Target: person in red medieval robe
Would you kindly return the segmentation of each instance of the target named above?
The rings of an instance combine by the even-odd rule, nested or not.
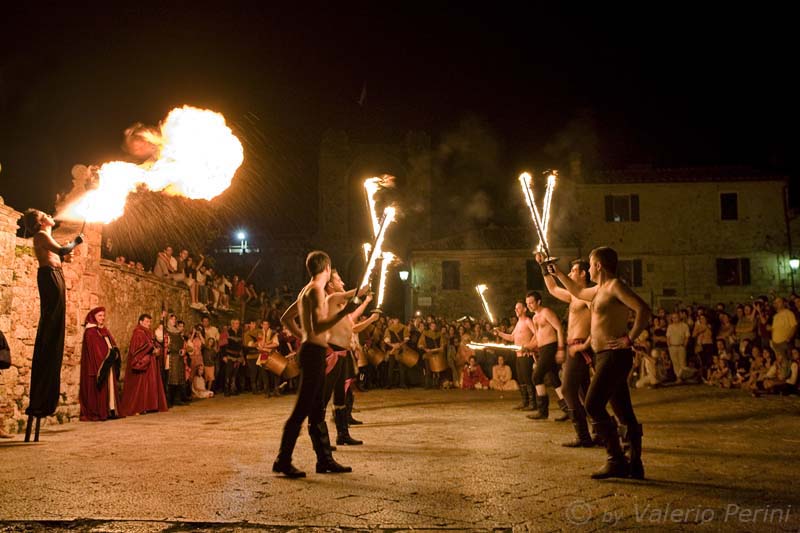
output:
[[[167,411],[168,408],[159,366],[156,360],[156,346],[150,326],[153,318],[147,314],[142,314],[134,331],[130,343],[127,360],[123,395],[120,407],[120,415],[127,416],[156,411]]]
[[[120,354],[113,337],[105,326],[106,314],[104,307],[95,307],[86,316],[82,347],[79,400],[81,421],[103,421],[109,418],[117,418],[119,410],[119,399],[117,387],[120,369]]]

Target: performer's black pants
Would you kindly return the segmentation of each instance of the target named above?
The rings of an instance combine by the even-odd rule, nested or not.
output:
[[[586,410],[594,423],[607,421],[611,418],[606,409],[606,404],[610,401],[614,413],[621,423],[630,427],[638,424],[632,405],[627,380],[628,375],[631,369],[634,355],[632,349],[619,349],[598,352],[595,357],[595,374],[589,386],[585,399]]]
[[[348,357],[337,356],[337,361],[330,373],[325,376],[325,380],[323,400],[323,410],[326,409],[329,402],[333,395],[334,406],[344,406],[344,386],[346,377],[345,374],[345,365],[348,361]]]
[[[590,384],[590,367],[585,358],[583,352],[578,352],[573,356],[567,355],[563,368],[563,374],[562,393],[569,409],[573,410],[576,420],[585,420],[586,414],[583,403]]]
[[[516,366],[517,378],[519,385],[531,386],[531,381],[533,362],[533,358],[529,355],[522,356],[518,354],[516,358]]]
[[[30,386],[30,402],[25,414],[38,417],[53,415],[59,402],[61,369],[64,349],[66,303],[64,278],[62,269],[47,266],[38,268],[37,278],[41,312],[35,342],[32,363]]]
[[[543,385],[547,373],[551,373],[554,387],[557,388],[561,386],[561,382],[558,375],[558,366],[556,362],[556,357],[558,346],[558,342],[554,342],[540,347],[536,361],[536,366],[533,373],[533,381],[534,385]]]
[[[324,421],[325,404],[323,400],[323,391],[325,383],[326,354],[327,348],[308,342],[302,344],[297,355],[299,365],[301,369],[300,381],[295,406],[283,429],[279,460],[290,461],[300,430],[304,421],[308,417],[309,428],[314,428]]]

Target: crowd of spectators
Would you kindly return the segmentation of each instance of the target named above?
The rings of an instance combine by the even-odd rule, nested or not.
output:
[[[796,334],[800,317],[800,297],[762,297],[729,308],[721,302],[712,307],[698,305],[682,306],[668,312],[662,308],[656,310],[647,329],[634,342],[636,358],[629,380],[631,386],[641,388],[695,383],[730,388],[742,388],[757,396],[768,394],[796,394],[798,390],[798,366],[800,362],[800,337]],[[470,342],[505,342],[493,334],[493,325],[481,318],[464,317],[454,320],[431,316],[417,316],[404,325],[396,319],[383,317],[363,333],[362,381],[365,387],[402,387],[417,383],[429,387],[494,388],[508,391],[515,388],[515,352],[502,349],[471,349]],[[501,320],[498,330],[510,334],[516,324],[516,317]],[[395,349],[399,335],[403,338],[405,354]],[[413,350],[420,357],[408,357],[408,350]],[[444,361],[432,366],[440,353]],[[391,339],[390,329],[400,332]],[[441,347],[439,351],[431,350],[431,346]]]
[[[654,315],[650,327],[635,340],[636,360],[630,383],[637,387],[655,387],[669,384],[700,383],[727,388],[742,388],[757,396],[765,394],[793,394],[798,392],[798,365],[800,361],[800,339],[797,335],[797,327],[800,316],[800,297],[794,295],[788,300],[780,296],[770,298],[763,296],[729,309],[722,302],[710,307],[692,305],[676,309],[669,313],[659,308]]]

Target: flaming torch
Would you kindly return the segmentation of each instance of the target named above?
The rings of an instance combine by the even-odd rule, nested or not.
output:
[[[549,245],[546,233],[547,229],[536,205],[532,187],[532,177],[527,172],[520,174],[519,179],[523,194],[530,211],[533,224],[539,240],[538,248],[546,255],[545,263],[552,263],[559,259],[550,256]],[[548,180],[548,186],[545,196],[546,202],[552,201],[552,192],[555,185],[555,175],[552,173]],[[544,205],[545,214],[549,222],[550,203]]]
[[[373,237],[377,235],[380,227],[380,222],[377,214],[375,196],[381,185],[381,179],[377,177],[372,177],[365,180],[364,185],[367,200],[368,208],[370,214],[373,230]]]
[[[518,351],[524,350],[522,346],[510,344],[490,343],[482,343],[472,342],[467,344],[468,347],[474,350],[493,349],[504,349]]]
[[[380,273],[380,277],[379,288],[377,298],[376,308],[381,310],[385,293],[387,274],[389,267],[395,258],[394,254],[390,252],[383,252]]]
[[[152,191],[162,191],[168,194],[185,196],[189,198],[211,200],[228,188],[235,173],[243,161],[243,148],[241,143],[226,124],[225,119],[221,114],[188,106],[171,110],[161,127],[160,139],[148,138],[153,147],[155,160],[141,165],[118,161],[104,163],[97,172],[97,186],[60,210],[56,217],[63,220],[84,220],[90,222],[109,223],[123,214],[128,194],[143,186]]]
[[[487,301],[484,293],[488,289],[487,285],[483,284],[478,284],[475,288],[481,298],[484,310],[491,324],[495,324],[495,320],[491,312]]]
[[[359,286],[359,289],[369,284],[369,281],[378,259],[383,254],[382,247],[386,232],[395,218],[396,210],[393,206],[389,206],[384,210],[384,214],[379,226],[379,230],[371,247],[366,267]]]

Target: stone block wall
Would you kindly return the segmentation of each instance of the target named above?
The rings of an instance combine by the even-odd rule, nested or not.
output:
[[[183,286],[100,259],[102,226],[89,224],[84,231],[86,242],[77,248],[73,262],[64,264],[67,303],[65,333],[65,348],[61,376],[61,401],[55,415],[44,420],[43,424],[62,423],[79,419],[78,395],[83,322],[89,310],[99,305],[107,306],[109,327],[124,355],[137,318],[143,311],[158,317],[162,303],[189,322],[197,318],[190,315],[188,290]],[[12,354],[12,368],[0,372],[0,424],[7,432],[23,431],[25,420],[24,410],[27,406],[32,355],[38,325],[40,305],[36,277],[38,265],[33,253],[31,240],[16,237],[17,221],[22,214],[6,205],[0,196],[0,327],[9,342]],[[66,228],[53,234],[57,241],[64,242],[73,238],[80,228]]]

